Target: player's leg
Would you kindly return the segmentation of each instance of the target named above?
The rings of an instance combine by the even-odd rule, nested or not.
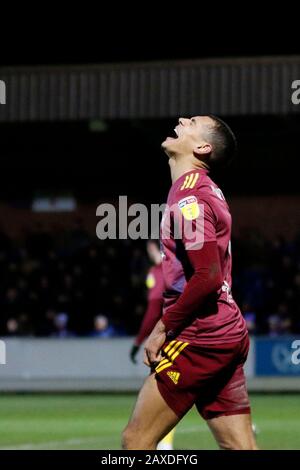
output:
[[[221,449],[240,450],[258,450],[252,427],[249,398],[246,385],[246,381],[242,364],[239,364],[235,369],[227,371],[218,378],[217,386],[212,388],[215,394],[211,396],[210,401],[203,405],[199,403],[197,406],[201,414],[206,420],[208,425]]]
[[[124,449],[131,450],[155,450],[160,440],[170,432],[180,419],[164,400],[161,395],[158,388],[156,379],[154,374],[151,374],[146,380],[140,392],[132,415],[122,435],[122,444]]]
[[[255,438],[252,428],[250,409],[250,405],[243,365],[247,357],[249,346],[249,340],[246,336],[241,342],[231,346],[227,346],[228,350],[232,352],[232,358],[229,354],[229,360],[223,363],[227,366],[220,370],[214,377],[209,387],[204,388],[198,398],[196,405],[201,415],[205,419],[215,438],[220,448],[224,449],[241,450],[253,450],[257,449]],[[218,351],[212,352],[212,354],[217,354]],[[224,351],[222,356],[226,357]]]
[[[258,450],[254,435],[252,428],[251,418],[251,414],[238,414],[234,415],[224,415],[207,420],[207,423],[218,444],[221,449],[230,450]]]
[[[173,444],[175,432],[175,429],[173,429],[158,443],[157,450],[173,450]]]

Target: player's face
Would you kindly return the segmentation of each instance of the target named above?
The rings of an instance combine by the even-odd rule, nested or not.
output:
[[[210,117],[206,116],[198,116],[190,118],[179,118],[177,126],[174,129],[174,137],[167,137],[161,146],[170,158],[179,154],[185,155],[193,153],[197,147],[205,142],[205,134],[212,121]]]

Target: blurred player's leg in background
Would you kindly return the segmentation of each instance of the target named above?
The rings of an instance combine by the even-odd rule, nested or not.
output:
[[[156,380],[154,374],[151,374],[146,380],[140,392],[132,415],[127,426],[123,432],[122,439],[123,448],[129,450],[155,450],[160,440],[164,438],[174,427],[179,421],[178,417],[168,406],[162,397],[158,389]]]
[[[173,450],[173,446],[175,431],[175,429],[174,429],[168,433],[159,443],[157,447],[157,450]]]
[[[258,449],[252,428],[251,415],[247,414],[221,416],[207,420],[207,423],[213,434],[220,448],[226,450],[256,450]]]

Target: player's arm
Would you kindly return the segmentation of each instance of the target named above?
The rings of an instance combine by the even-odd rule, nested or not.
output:
[[[206,301],[209,296],[215,293],[221,288],[222,284],[221,270],[217,243],[216,238],[216,231],[217,219],[208,201],[198,191],[192,196],[188,190],[187,197],[179,201],[178,206],[183,207],[175,216],[175,222],[184,228],[182,235],[182,241],[190,264],[192,268],[192,275],[189,279],[182,294],[180,295],[175,304],[168,309],[161,321],[165,326],[167,336],[175,336],[186,326],[192,321],[192,316],[201,309],[202,304]],[[189,226],[193,228],[195,234],[193,240],[187,237],[193,233],[188,231]],[[179,202],[185,202],[185,200],[192,201],[188,208]],[[183,227],[188,222],[191,224]]]
[[[148,302],[148,306],[145,314],[139,331],[135,341],[135,345],[140,346],[148,336],[149,336],[162,314],[162,299],[153,299]]]
[[[198,250],[187,250],[188,258],[193,268],[193,274],[187,283],[183,292],[174,305],[170,307],[166,313],[162,318],[162,322],[164,325],[167,336],[176,336],[184,327],[190,323],[191,319],[208,297],[213,294],[218,292],[222,285],[222,281],[217,241],[209,241],[204,243],[202,248]]]
[[[130,355],[132,362],[136,363],[136,355],[141,345],[144,341],[151,333],[162,314],[162,299],[156,298],[158,299],[153,299],[148,301],[148,306],[141,325],[140,329],[133,345],[130,352]]]
[[[200,216],[204,218],[204,225],[198,224],[197,226],[201,232],[203,241],[198,249],[192,249],[195,248],[183,235],[183,241],[189,261],[193,269],[193,273],[187,283],[183,292],[173,306],[169,308],[163,317],[159,320],[147,341],[145,348],[144,362],[148,365],[154,362],[161,360],[161,355],[160,350],[167,336],[176,336],[185,326],[191,322],[193,316],[199,309],[203,303],[211,294],[215,293],[221,288],[222,284],[221,270],[215,231],[216,222],[215,217],[209,204],[197,196],[198,203],[204,209]]]
[[[154,363],[159,362],[162,358],[160,351],[167,337],[174,337],[190,322],[195,312],[199,310],[204,301],[212,294],[216,293],[222,287],[222,281],[219,258],[217,243],[216,241],[204,242],[202,249],[196,250],[191,250],[187,252],[189,260],[195,271],[187,283],[183,292],[177,301],[157,323],[146,343],[145,348],[144,363],[149,366]]]

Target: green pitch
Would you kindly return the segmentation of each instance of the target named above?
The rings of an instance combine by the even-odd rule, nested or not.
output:
[[[133,395],[69,395],[4,395],[0,397],[0,449],[120,449],[120,434],[127,421],[135,399]],[[252,395],[251,399],[254,420],[258,429],[257,441],[261,449],[300,449],[300,397],[296,395]],[[175,449],[216,449],[216,446],[203,420],[192,410],[177,427],[175,442]]]

